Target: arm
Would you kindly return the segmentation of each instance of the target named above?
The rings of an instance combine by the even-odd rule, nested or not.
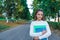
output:
[[[33,37],[34,37],[33,32],[33,22],[31,22],[30,27],[30,36]]]
[[[36,37],[37,35],[38,34],[34,33],[34,22],[31,22],[30,27],[30,36],[32,37]]]
[[[41,39],[46,38],[47,38],[51,35],[51,31],[49,27],[48,23],[45,23],[48,25],[46,26],[47,32],[43,35],[38,37]]]

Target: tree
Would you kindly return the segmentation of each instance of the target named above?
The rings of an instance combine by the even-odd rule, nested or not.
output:
[[[26,0],[5,0],[4,2],[3,0],[0,0],[0,6],[1,8],[0,8],[0,11],[1,13],[7,12],[7,17],[10,19],[13,17],[13,18],[19,19],[20,17],[21,19],[27,19],[27,20],[30,20],[30,13],[29,11],[26,3]],[[4,5],[2,5],[2,2],[3,2]],[[2,1],[2,2],[1,2]]]
[[[30,20],[31,18],[30,13],[27,6],[26,0],[21,0],[21,5],[25,6],[24,7],[23,13],[21,14],[21,18],[24,19]]]
[[[60,8],[59,5],[60,7],[59,3],[60,5],[60,2],[59,2],[55,0],[34,0],[33,5],[34,13],[37,9],[42,9],[44,12],[45,18],[46,16],[49,17],[47,16],[54,18],[56,18],[56,14]],[[32,14],[34,15],[35,13]]]

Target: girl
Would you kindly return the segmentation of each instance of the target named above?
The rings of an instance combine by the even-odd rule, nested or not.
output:
[[[43,11],[41,10],[37,10],[35,14],[35,19],[34,17],[35,21],[32,21],[30,27],[30,36],[33,37],[33,40],[48,40],[48,38],[51,34],[51,32],[48,24],[45,20],[44,22],[44,18]]]

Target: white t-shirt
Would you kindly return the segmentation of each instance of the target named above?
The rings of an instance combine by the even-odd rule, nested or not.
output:
[[[47,22],[42,20],[40,21],[32,21],[30,27],[30,36],[33,37],[38,36],[39,38],[40,39],[47,38],[51,35],[51,31]],[[40,25],[42,27],[41,25],[46,25],[45,28],[46,26],[46,30],[47,32],[43,35],[42,36],[42,32],[34,32],[35,28],[34,30],[34,27],[37,26]],[[41,31],[40,28],[39,30]],[[39,28],[39,27],[38,26],[38,28]]]

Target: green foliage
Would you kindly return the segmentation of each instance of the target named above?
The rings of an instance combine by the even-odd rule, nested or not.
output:
[[[24,8],[23,12],[20,13],[22,13],[20,17],[23,19],[25,19],[30,20],[31,18],[30,13],[27,6],[26,1],[27,0],[22,0],[24,1],[21,0],[21,4],[22,6],[23,4]]]
[[[36,10],[38,9],[42,9],[44,11],[44,15],[47,16],[51,16],[53,19],[56,15],[56,12],[57,14],[60,9],[60,4],[59,6],[60,2],[60,1],[52,0],[34,0],[33,3],[33,10],[34,8],[33,12],[34,11],[32,15],[34,16]]]
[[[50,26],[51,27],[55,29],[56,29],[60,30],[60,22],[48,22]]]
[[[4,17],[0,16],[0,19],[6,19]]]
[[[13,13],[14,18],[20,18],[30,20],[30,13],[27,6],[26,1],[27,0],[5,0],[7,1],[1,2],[0,1],[1,6],[0,4],[1,9],[0,7],[0,13],[7,12],[8,17],[11,18]],[[2,6],[2,4],[3,2],[4,6]],[[2,1],[4,0],[0,0]]]

